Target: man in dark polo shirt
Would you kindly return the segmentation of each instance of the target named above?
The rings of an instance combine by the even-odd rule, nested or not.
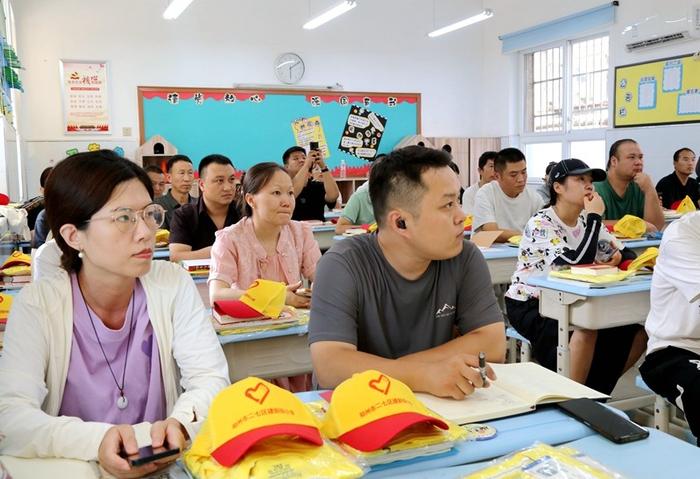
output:
[[[210,257],[211,245],[215,242],[215,232],[239,221],[241,216],[236,204],[236,191],[238,182],[235,176],[235,169],[230,159],[222,155],[212,154],[202,159],[199,166],[199,184],[201,195],[195,204],[184,205],[175,211],[172,219],[169,248],[171,261],[179,261],[185,259],[204,259]]]
[[[690,176],[695,170],[696,157],[694,152],[689,148],[681,148],[674,153],[673,160],[674,172],[660,180],[656,186],[656,190],[662,202],[663,207],[669,209],[675,209],[680,201],[689,196],[697,208],[700,197],[700,193],[698,190],[698,181]]]
[[[324,161],[321,150],[311,150],[307,156],[305,149],[299,146],[293,146],[285,151],[283,155],[283,163],[292,178],[296,202],[292,220],[316,220],[325,221],[324,206],[328,205],[332,210],[340,194],[336,183]],[[315,167],[319,168],[321,181],[313,180],[312,173]]]
[[[196,203],[197,199],[193,197],[189,194],[194,180],[194,175],[192,161],[185,155],[174,155],[168,160],[167,165],[168,179],[171,185],[170,190],[166,194],[155,199],[155,203],[160,204],[166,210],[165,219],[162,228],[170,230],[170,225],[174,211],[184,204]]]

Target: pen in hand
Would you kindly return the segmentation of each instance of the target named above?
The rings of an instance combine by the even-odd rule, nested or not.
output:
[[[486,370],[486,357],[484,352],[479,352],[478,356],[479,362],[479,370],[483,384],[487,386],[488,382]]]

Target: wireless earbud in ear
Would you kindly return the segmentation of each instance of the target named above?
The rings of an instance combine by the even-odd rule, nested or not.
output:
[[[405,229],[407,228],[406,225],[405,220],[401,218],[400,218],[396,220],[396,224],[397,228],[401,229]]]

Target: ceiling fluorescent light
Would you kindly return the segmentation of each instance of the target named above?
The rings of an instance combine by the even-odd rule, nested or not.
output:
[[[357,5],[356,0],[346,0],[341,3],[312,19],[303,25],[303,28],[309,30],[314,29],[343,14],[356,7]]]
[[[168,6],[163,14],[163,18],[167,20],[173,20],[179,17],[180,14],[191,4],[193,0],[171,0]]]
[[[493,10],[487,9],[482,12],[478,14],[452,24],[433,31],[427,34],[432,38],[437,37],[479,22],[490,18],[494,15]]]

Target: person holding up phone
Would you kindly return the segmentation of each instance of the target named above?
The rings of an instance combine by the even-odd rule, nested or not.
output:
[[[527,285],[527,278],[534,274],[546,274],[553,269],[597,262],[613,266],[636,256],[633,251],[625,249],[602,225],[602,216],[605,210],[604,201],[593,189],[593,181],[604,181],[607,175],[603,170],[589,167],[579,159],[567,159],[559,162],[551,169],[549,181],[550,206],[538,212],[527,222],[521,240],[517,266],[505,298],[508,317],[512,326],[531,342],[534,356],[541,365],[555,371],[557,363],[558,323],[553,319],[542,317],[539,313],[539,294],[537,288]],[[632,325],[595,331],[578,329],[570,336],[571,365],[570,378],[606,394],[611,392],[619,378],[642,354],[646,337],[641,326]],[[607,257],[596,261],[599,242],[606,246],[610,243],[618,250],[607,251]]]
[[[164,220],[164,207],[154,203],[152,183],[143,168],[109,150],[75,154],[57,164],[47,183],[47,216],[56,242],[61,251],[62,271],[27,285],[15,299],[7,325],[0,369],[0,454],[22,457],[61,457],[88,461],[97,460],[102,468],[118,478],[148,475],[175,457],[163,458],[142,466],[133,466],[122,456],[138,454],[136,429],[146,427],[154,449],[182,449],[187,439],[196,435],[216,394],[230,383],[227,363],[196,288],[188,274],[180,266],[164,261],[152,261],[156,231]]]
[[[297,221],[312,220],[325,221],[324,209],[326,205],[332,210],[340,194],[338,187],[325,162],[317,142],[312,142],[308,156],[304,148],[297,146],[291,147],[285,151],[282,158],[285,167],[292,179],[296,200],[292,219]],[[313,172],[317,167],[320,174],[321,181],[314,181]]]

